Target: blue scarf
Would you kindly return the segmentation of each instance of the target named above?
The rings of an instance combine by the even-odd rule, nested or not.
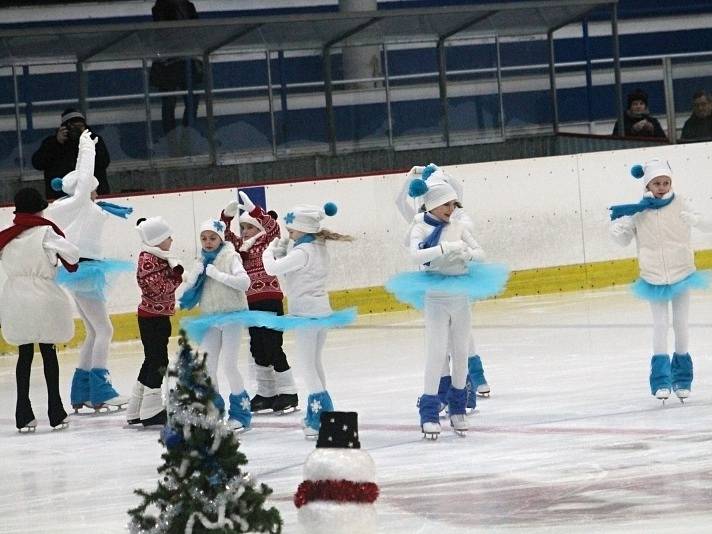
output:
[[[205,269],[208,265],[212,264],[225,244],[222,243],[215,251],[201,251],[203,266],[204,268],[202,273],[198,277],[194,285],[183,293],[179,301],[180,309],[192,309],[199,303],[207,276],[205,273]]]
[[[102,209],[115,216],[120,217],[126,219],[133,211],[132,207],[123,206],[107,202],[101,201],[95,203]]]
[[[419,243],[419,248],[422,249],[430,248],[435,246],[439,243],[443,229],[448,223],[440,220],[426,212],[424,215],[424,222],[429,225],[435,227],[433,231],[424,241]],[[430,261],[424,264],[430,266]]]
[[[316,238],[314,234],[305,234],[296,240],[294,245],[295,247],[301,244],[313,242]]]
[[[653,197],[643,197],[639,203],[635,204],[625,204],[612,206],[609,208],[611,212],[610,216],[611,220],[615,220],[620,217],[632,215],[643,211],[647,209],[659,209],[666,206],[671,203],[675,196],[674,192],[669,199],[660,199]]]

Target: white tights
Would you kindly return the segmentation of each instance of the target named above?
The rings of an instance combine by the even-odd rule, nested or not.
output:
[[[448,343],[451,347],[450,362],[452,369],[452,384],[454,388],[464,389],[466,384],[468,353],[468,346],[471,334],[471,313],[469,299],[463,296],[441,295],[426,295],[424,310],[426,345],[426,354],[424,388],[424,394],[431,395],[437,395],[441,373],[447,364]]]
[[[222,369],[228,380],[231,394],[240,394],[245,388],[243,379],[238,369],[238,358],[242,329],[241,325],[228,325],[220,328],[214,327],[208,330],[200,346],[200,350],[207,353],[206,364],[214,389],[219,393],[218,366],[221,356],[223,356]]]
[[[688,352],[689,338],[689,326],[688,328],[690,300],[689,292],[686,291],[672,300],[672,324],[674,335],[674,342],[675,352],[679,354],[684,354]],[[653,354],[668,354],[668,345],[667,340],[670,323],[669,318],[669,308],[668,301],[651,301],[650,303],[653,319]]]
[[[109,349],[113,333],[113,327],[104,301],[86,298],[76,293],[72,293],[80,316],[85,326],[86,336],[80,350],[78,368],[88,371],[94,368],[107,369]]]
[[[322,360],[322,354],[327,332],[325,329],[297,329],[295,332],[295,346],[297,353],[297,357],[295,362],[303,379],[309,394],[319,393],[326,390],[326,378]]]

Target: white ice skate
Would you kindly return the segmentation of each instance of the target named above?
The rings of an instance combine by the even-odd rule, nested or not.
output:
[[[476,391],[476,395],[480,397],[489,397],[491,391],[490,386],[486,383],[477,386]]]
[[[315,440],[317,439],[319,434],[319,430],[313,428],[308,426],[303,426],[303,430],[305,438],[311,440]]]
[[[69,420],[70,419],[66,418],[56,425],[52,426],[52,431],[60,431],[65,429],[69,427]]]
[[[130,425],[134,425],[140,423],[141,419],[140,415],[141,405],[145,387],[140,381],[136,381],[132,389],[131,397],[126,410],[127,423]]]
[[[36,419],[33,419],[24,426],[17,431],[20,433],[33,433],[36,431],[37,423]]]
[[[237,434],[241,434],[246,432],[252,429],[251,427],[245,427],[240,421],[233,419],[228,419],[226,423],[230,430]]]
[[[656,390],[655,395],[656,399],[658,399],[662,401],[662,402],[664,406],[666,400],[670,397],[670,389],[666,388],[658,388],[660,389]]]
[[[117,396],[107,400],[100,404],[92,406],[96,413],[106,413],[120,411],[124,409],[130,400],[126,396],[117,395]]]
[[[421,425],[422,434],[425,439],[434,441],[437,440],[441,431],[441,425],[438,423],[426,422]]]
[[[690,390],[688,389],[679,388],[674,391],[680,402],[684,404],[686,398],[687,399],[690,395]]]
[[[464,414],[456,414],[450,416],[450,422],[451,426],[456,434],[461,437],[465,437],[468,429],[468,424]]]

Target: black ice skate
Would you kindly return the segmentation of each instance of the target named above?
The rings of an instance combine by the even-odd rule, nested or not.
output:
[[[257,394],[252,399],[250,402],[250,409],[252,413],[257,414],[265,412],[271,412],[273,410],[273,406],[277,397],[274,396],[270,397],[265,397],[261,395]]]
[[[298,394],[279,394],[275,399],[274,403],[272,408],[275,414],[282,415],[294,412],[298,410]]]

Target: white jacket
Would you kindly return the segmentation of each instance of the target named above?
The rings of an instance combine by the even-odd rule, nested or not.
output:
[[[675,284],[695,272],[694,255],[690,240],[690,226],[697,226],[703,229],[710,229],[710,223],[691,210],[689,204],[677,194],[670,204],[660,209],[648,209],[631,216],[622,217],[611,224],[610,234],[619,245],[626,246],[635,236],[639,266],[640,277],[650,284],[659,285]],[[664,198],[669,198],[673,193],[669,192]],[[652,196],[651,192],[646,192],[645,196]]]
[[[418,213],[414,217],[409,236],[409,249],[412,260],[423,270],[435,271],[449,275],[459,275],[467,272],[467,262],[472,261],[483,261],[485,257],[483,250],[474,238],[470,230],[471,224],[469,217],[463,218],[451,218],[451,222],[446,225],[442,232],[438,246],[420,249],[420,243],[424,242],[430,234],[434,231],[434,227],[424,221],[424,213]],[[461,243],[463,247],[462,253],[454,254],[448,253],[445,249],[445,243]]]
[[[223,247],[213,262],[206,270],[207,277],[204,284],[199,304],[202,313],[217,313],[244,310],[248,308],[245,292],[249,288],[250,280],[242,264],[241,259],[231,242],[224,242]],[[194,285],[199,273],[195,272],[188,278],[188,285]]]
[[[77,247],[57,234],[48,226],[38,226],[25,231],[6,245],[2,251],[0,258],[8,278],[3,287],[0,308],[0,321],[2,334],[7,342],[16,345],[31,343],[61,343],[69,341],[74,335],[73,311],[68,296],[54,281],[59,254],[70,263],[76,263],[79,258]]]
[[[95,155],[95,146],[87,131],[80,137],[79,152],[76,170],[78,174],[76,187],[72,193],[53,202],[45,212],[46,217],[54,222],[62,229],[67,239],[78,247],[82,258],[102,259],[102,237],[103,227],[109,213],[97,206],[91,197],[91,193],[96,189],[97,182],[93,175]]]
[[[303,243],[292,248],[286,256],[278,259],[274,257],[274,250],[271,246],[264,250],[262,258],[265,270],[268,274],[279,277],[280,284],[288,300],[289,313],[292,315],[318,317],[331,314],[332,310],[326,288],[329,266],[329,257],[324,239],[317,239],[308,243]]]

